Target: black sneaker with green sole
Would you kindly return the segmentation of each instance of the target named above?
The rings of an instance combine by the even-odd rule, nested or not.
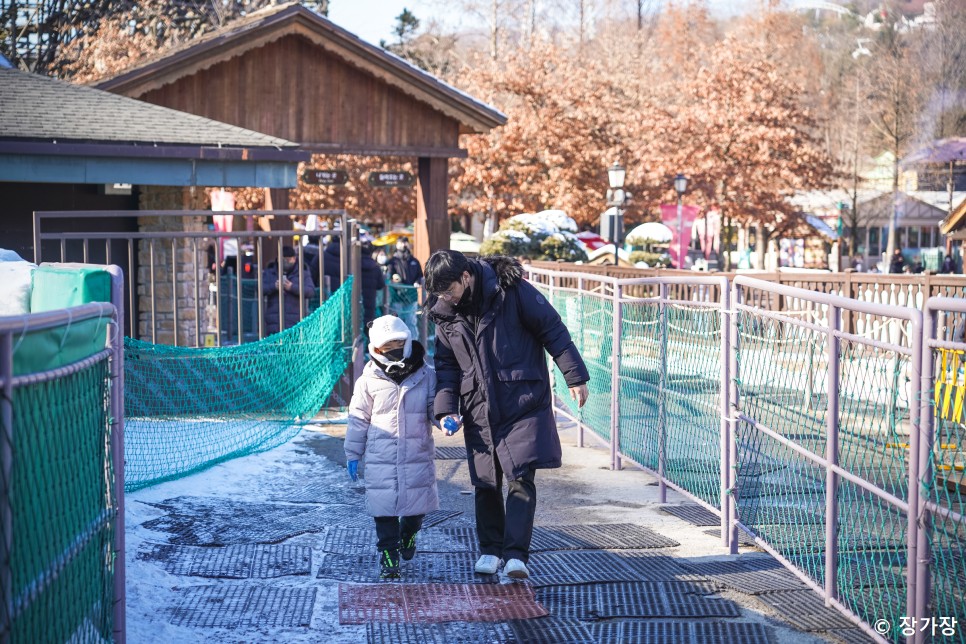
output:
[[[381,572],[380,577],[385,580],[392,579],[400,579],[399,558],[399,551],[395,550],[382,550],[380,557]]]
[[[402,559],[408,561],[412,559],[416,553],[416,534],[405,536],[403,536],[401,542],[401,547],[400,552]]]

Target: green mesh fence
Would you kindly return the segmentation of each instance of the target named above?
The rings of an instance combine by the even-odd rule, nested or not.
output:
[[[599,295],[556,290],[551,295],[548,289],[541,287],[541,291],[547,296],[560,314],[585,362],[590,375],[589,389],[590,397],[582,409],[578,409],[575,402],[571,400],[568,388],[562,374],[555,368],[554,386],[556,396],[567,404],[572,414],[604,440],[610,440],[611,414],[610,403],[612,386],[611,382],[613,311],[613,300]]]
[[[761,308],[734,312],[739,344],[732,348],[738,366],[734,378],[742,415],[754,420],[735,423],[737,450],[735,498],[739,520],[820,586],[825,582],[826,524],[826,469],[762,431],[762,426],[820,457],[826,456],[829,411],[827,305],[748,288],[744,302]],[[619,307],[621,342],[618,404],[621,453],[656,472],[662,465],[666,479],[714,507],[719,506],[720,456],[720,398],[722,319],[718,309],[658,300],[654,288],[641,287],[638,299],[624,296]],[[843,310],[843,327],[856,333],[839,339],[837,412],[838,458],[840,467],[902,501],[909,497],[910,409],[919,409],[912,378],[912,331],[908,320]],[[934,363],[934,390],[924,393],[932,403],[935,421],[932,467],[923,483],[923,496],[939,508],[922,521],[930,547],[930,593],[926,627],[935,641],[966,642],[966,437],[966,312],[945,318],[945,342],[955,341],[957,349],[937,348],[923,357]],[[870,624],[885,619],[892,627],[885,637],[900,643],[911,631],[907,625],[908,517],[904,510],[840,476],[835,494],[838,601]],[[573,415],[603,440],[610,441],[612,391],[614,287],[587,274],[569,279],[568,288],[537,284],[562,315],[591,373],[591,398],[582,411],[575,408],[561,375],[556,371],[555,392]],[[781,307],[781,319],[766,313]],[[684,290],[675,297],[688,300]]]
[[[134,490],[189,474],[225,460],[270,449],[291,439],[319,412],[349,362],[351,277],[322,306],[295,326],[259,341],[230,347],[188,348],[155,345],[125,337],[125,490]]]
[[[14,387],[12,403],[12,428],[2,428],[12,436],[12,467],[4,499],[9,505],[11,533],[2,535],[11,542],[9,579],[3,579],[3,604],[9,612],[10,630],[3,635],[6,642],[103,642],[112,639],[113,558],[114,520],[117,510],[113,487],[110,444],[109,363],[107,351],[63,370],[55,378]]]
[[[420,340],[429,355],[433,355],[435,348],[435,325],[429,318],[423,307],[425,294],[422,288],[416,286],[387,282],[386,287],[386,295],[380,302],[377,315],[389,314],[397,316],[406,323],[413,337]]]
[[[619,425],[621,454],[655,471],[659,471],[662,446],[664,451],[664,473],[667,479],[716,508],[720,502],[720,362],[721,316],[717,307],[665,304],[624,297],[620,306],[620,332]],[[590,372],[590,398],[584,408],[578,411],[558,370],[555,393],[570,407],[571,412],[603,440],[610,441],[612,385],[614,300],[612,293],[553,289],[552,302],[562,316]],[[550,289],[543,286],[543,292],[550,296]]]
[[[736,378],[742,414],[821,457],[826,455],[828,394],[826,380],[829,368],[826,331],[785,319],[779,320],[755,312],[741,311],[735,314],[739,337]],[[736,423],[738,519],[821,586],[825,582],[826,478],[825,469],[746,422]],[[840,341],[838,415],[838,461],[843,468],[902,500],[908,497],[908,435],[910,430],[906,374],[909,355],[852,339]],[[837,489],[838,600],[869,623],[883,619],[896,626],[906,613],[906,552],[907,514],[870,492],[840,477]],[[890,634],[898,642],[897,630]]]

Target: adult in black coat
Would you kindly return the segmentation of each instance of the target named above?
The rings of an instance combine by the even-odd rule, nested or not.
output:
[[[902,273],[905,267],[905,261],[900,249],[896,248],[892,257],[890,260],[889,269],[889,273]]]
[[[267,300],[264,311],[266,334],[276,333],[280,330],[279,305],[279,290],[281,285],[283,291],[284,323],[285,328],[290,328],[299,322],[301,318],[301,309],[299,297],[299,274],[296,253],[292,247],[286,246],[283,250],[283,278],[280,285],[277,262],[270,263],[263,273],[263,287]],[[303,266],[302,273],[302,293],[307,299],[315,294],[315,286],[308,266]]]
[[[387,275],[395,282],[411,286],[419,284],[423,279],[423,273],[422,268],[418,260],[412,254],[408,243],[401,238],[397,243],[395,253],[387,264]]]
[[[512,577],[525,578],[536,503],[535,469],[561,467],[561,449],[552,408],[552,393],[545,351],[551,355],[563,374],[573,398],[582,406],[588,397],[589,373],[557,311],[536,288],[523,279],[523,268],[516,259],[494,256],[471,261],[457,251],[439,250],[430,257],[426,266],[426,286],[431,295],[427,305],[437,326],[435,361],[438,382],[433,410],[437,419],[461,416],[471,478],[475,491],[477,529],[481,556],[476,572],[494,572],[501,558],[507,562],[505,572]],[[504,506],[502,486],[504,475],[508,481],[508,495]]]
[[[362,248],[361,269],[362,275],[360,275],[363,304],[363,323],[367,324],[375,319],[376,302],[379,292],[385,288],[385,278],[379,265],[371,256],[371,245],[367,251],[366,244]],[[341,284],[341,242],[337,239],[327,244],[323,253],[323,266],[325,279],[329,281],[331,292],[337,290]],[[318,276],[318,266],[316,265],[313,270],[314,274]]]

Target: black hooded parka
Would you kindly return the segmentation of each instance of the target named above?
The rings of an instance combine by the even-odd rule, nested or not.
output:
[[[552,408],[552,393],[545,351],[551,355],[570,387],[588,382],[589,373],[559,314],[541,293],[523,278],[523,268],[516,259],[505,257],[488,257],[471,261],[475,276],[474,289],[481,289],[481,296],[474,296],[478,306],[474,313],[463,313],[441,297],[429,303],[431,315],[437,326],[435,361],[437,383],[434,411],[436,418],[461,413],[472,483],[478,487],[498,488],[502,483],[496,480],[495,455],[507,477],[513,481],[533,469],[561,467],[561,448]]]

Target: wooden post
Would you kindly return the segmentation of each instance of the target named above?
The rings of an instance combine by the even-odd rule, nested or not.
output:
[[[420,157],[418,161],[417,192],[417,210],[416,215],[413,253],[423,266],[433,251],[450,247],[451,226],[447,210],[448,179],[446,158],[434,158]]]
[[[289,210],[289,188],[265,188],[265,211],[278,210]],[[267,219],[271,230],[278,230],[289,231],[294,229],[291,218],[287,216],[272,216]],[[277,260],[278,249],[276,243],[268,243],[263,245],[264,256],[261,260],[261,267],[267,266],[271,262]],[[241,249],[239,249],[239,269],[241,266]]]

